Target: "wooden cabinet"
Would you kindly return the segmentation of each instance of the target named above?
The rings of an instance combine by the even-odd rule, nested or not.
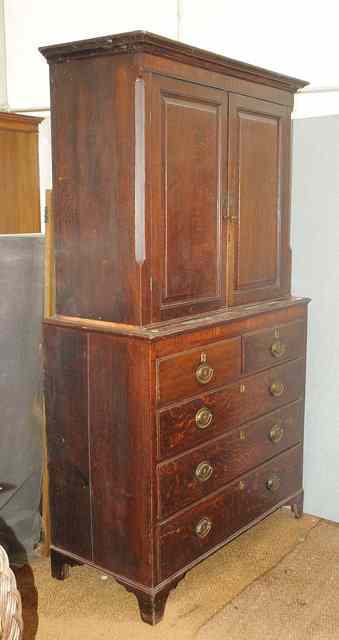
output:
[[[297,517],[303,512],[302,467],[305,367],[308,300],[290,296],[289,200],[290,120],[294,92],[306,83],[143,32],[132,33],[43,48],[51,68],[57,314],[45,321],[46,399],[52,522],[52,574],[59,579],[66,578],[68,565],[87,562],[114,576],[137,596],[143,620],[153,625],[161,619],[168,594],[191,567],[282,505],[291,505]]]
[[[40,232],[40,201],[38,151],[38,126],[42,122],[41,118],[12,113],[0,112],[0,164],[1,168],[0,181],[0,200],[1,204],[0,227],[0,234],[23,234]]]

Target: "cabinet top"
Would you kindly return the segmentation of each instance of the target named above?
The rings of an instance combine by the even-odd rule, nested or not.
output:
[[[50,63],[56,63],[68,60],[104,55],[146,53],[164,57],[226,75],[230,75],[239,78],[294,92],[308,84],[306,81],[291,77],[222,56],[218,54],[194,47],[175,40],[166,38],[146,31],[133,31],[90,39],[41,47],[39,50]]]
[[[0,130],[11,130],[29,132],[37,132],[38,126],[44,119],[39,117],[33,116],[29,116],[15,113],[1,112],[0,115]]]

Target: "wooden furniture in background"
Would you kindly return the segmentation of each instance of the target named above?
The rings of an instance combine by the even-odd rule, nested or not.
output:
[[[38,125],[43,119],[36,117],[0,112],[0,234],[40,233],[40,203],[39,180],[38,151]]]
[[[290,505],[298,517],[303,505],[302,472],[305,365],[308,299],[291,297],[289,230],[290,119],[294,92],[306,83],[143,32],[136,32],[42,49],[50,65],[54,183],[56,290],[56,315],[45,320],[46,396],[52,530],[52,574],[64,580],[70,564],[88,563],[110,573],[138,598],[142,619],[153,625],[161,619],[168,594],[189,569],[236,536],[283,505]]]

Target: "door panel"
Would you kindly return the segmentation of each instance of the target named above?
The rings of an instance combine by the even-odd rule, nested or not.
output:
[[[229,117],[230,135],[229,172],[229,214],[232,242],[228,265],[229,281],[229,305],[244,304],[283,296],[289,289],[290,254],[289,256],[289,200],[288,196],[289,164],[289,110],[285,107],[243,96],[231,95],[230,100],[230,113]]]
[[[225,189],[227,136],[227,95],[221,91],[167,78],[152,78],[152,103],[151,178],[150,183],[152,208],[152,321],[161,320],[217,308],[225,304],[224,275],[224,243],[222,223],[222,194]]]

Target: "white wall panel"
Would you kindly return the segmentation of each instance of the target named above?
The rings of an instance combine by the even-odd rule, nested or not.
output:
[[[4,0],[7,47],[8,101],[11,108],[44,107],[49,105],[49,93],[48,64],[37,50],[39,46],[111,34],[136,29],[144,29],[175,38],[177,33],[177,0],[18,0]]]
[[[292,213],[293,289],[296,294],[310,296],[312,300],[309,309],[307,383],[305,425],[305,459],[304,466],[305,510],[310,513],[339,522],[339,330],[339,144],[339,116],[294,120]]]
[[[193,45],[212,50],[227,56],[307,80],[316,85],[338,84],[338,76],[337,63],[339,51],[338,24],[339,14],[339,3],[334,0],[324,0],[320,3],[313,0],[285,0],[281,2],[266,0],[231,2],[224,0],[182,0],[182,11],[180,29],[181,39]]]

